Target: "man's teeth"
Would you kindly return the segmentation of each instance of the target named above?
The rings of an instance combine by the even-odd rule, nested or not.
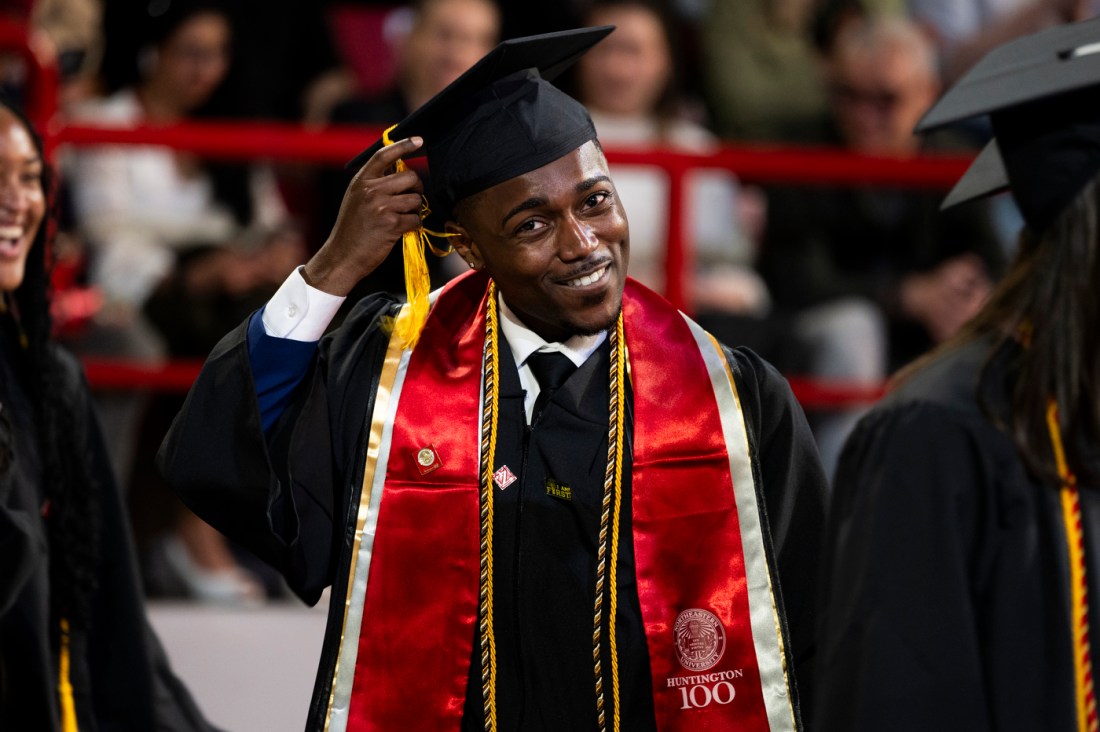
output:
[[[21,238],[23,234],[23,228],[16,226],[0,226],[0,239],[5,240],[17,240]]]
[[[602,267],[597,270],[587,275],[569,281],[565,284],[572,287],[580,287],[592,284],[599,280],[606,268],[607,267]]]

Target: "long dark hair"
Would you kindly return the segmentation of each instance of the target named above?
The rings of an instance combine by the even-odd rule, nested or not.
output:
[[[51,614],[55,621],[65,618],[74,629],[86,629],[90,622],[90,600],[95,588],[98,563],[98,512],[100,488],[91,469],[91,456],[85,453],[83,441],[74,439],[81,431],[72,398],[72,379],[51,338],[52,323],[49,312],[51,256],[50,242],[54,228],[55,178],[45,159],[41,139],[23,113],[4,99],[0,99],[0,106],[14,114],[28,131],[43,162],[42,186],[47,200],[46,212],[27,257],[24,279],[13,294],[13,313],[25,338],[26,347],[15,349],[22,357],[16,367],[35,406],[45,499],[49,502],[46,517],[50,551],[50,592]]]
[[[987,414],[1010,435],[1030,470],[1041,478],[1057,482],[1058,476],[1046,419],[1049,400],[1055,399],[1070,468],[1089,475],[1093,466],[1081,452],[1080,443],[1094,444],[1100,434],[1100,299],[1095,292],[1100,280],[1100,179],[1098,175],[1065,207],[1051,226],[1039,236],[1024,228],[1013,264],[981,311],[951,340],[935,352],[991,336],[995,344],[980,380],[985,386],[992,357],[1013,343],[1019,343],[1018,370],[1012,389],[1010,415],[1001,420],[984,404]],[[923,359],[899,374],[898,382],[927,362]]]

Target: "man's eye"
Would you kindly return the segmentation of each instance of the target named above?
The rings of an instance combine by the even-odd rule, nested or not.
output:
[[[545,226],[542,222],[535,219],[530,219],[525,221],[517,227],[516,231],[517,233],[535,231]]]
[[[594,193],[586,199],[586,206],[592,208],[598,206],[610,198],[607,192],[600,192]]]

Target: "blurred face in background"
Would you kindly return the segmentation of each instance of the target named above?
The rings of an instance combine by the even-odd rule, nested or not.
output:
[[[421,7],[416,20],[400,50],[405,88],[411,109],[417,108],[452,82],[492,49],[498,41],[500,23],[499,12],[491,0],[427,0]]]
[[[932,48],[919,32],[906,26],[894,25],[887,30],[869,30],[861,37],[857,31],[839,38],[829,63],[830,103],[838,130],[849,148],[868,154],[903,155],[915,152],[920,144],[913,128],[937,98],[939,87]]]
[[[224,79],[229,69],[231,49],[231,29],[228,19],[217,12],[204,11],[187,18],[157,49],[145,84],[162,98],[171,98],[181,111],[193,110],[206,102]]]
[[[21,121],[7,109],[0,107],[0,291],[11,292],[18,288],[23,281],[27,257],[45,214],[46,198],[43,186],[43,162],[29,133]]]
[[[618,116],[643,116],[653,114],[671,79],[672,71],[671,53],[661,18],[650,9],[637,5],[625,4],[595,9],[587,18],[587,24],[592,26],[610,24],[617,28],[578,60],[578,81],[581,100],[592,110]]]

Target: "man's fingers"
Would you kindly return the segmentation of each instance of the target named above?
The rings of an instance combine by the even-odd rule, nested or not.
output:
[[[383,147],[372,156],[362,168],[368,171],[368,175],[374,177],[382,175],[395,164],[398,159],[411,155],[422,146],[423,140],[419,137],[412,137],[397,141],[390,145]]]
[[[397,218],[396,228],[402,235],[406,232],[415,230],[419,228],[422,223],[418,214],[400,214]]]
[[[393,210],[403,213],[409,213],[419,215],[420,210],[423,200],[419,194],[413,193],[392,196],[391,203]]]
[[[407,170],[402,172],[375,178],[367,178],[359,181],[359,188],[369,191],[373,191],[387,195],[399,195],[405,193],[413,193],[418,194],[423,192],[423,185],[420,177],[415,171]]]

